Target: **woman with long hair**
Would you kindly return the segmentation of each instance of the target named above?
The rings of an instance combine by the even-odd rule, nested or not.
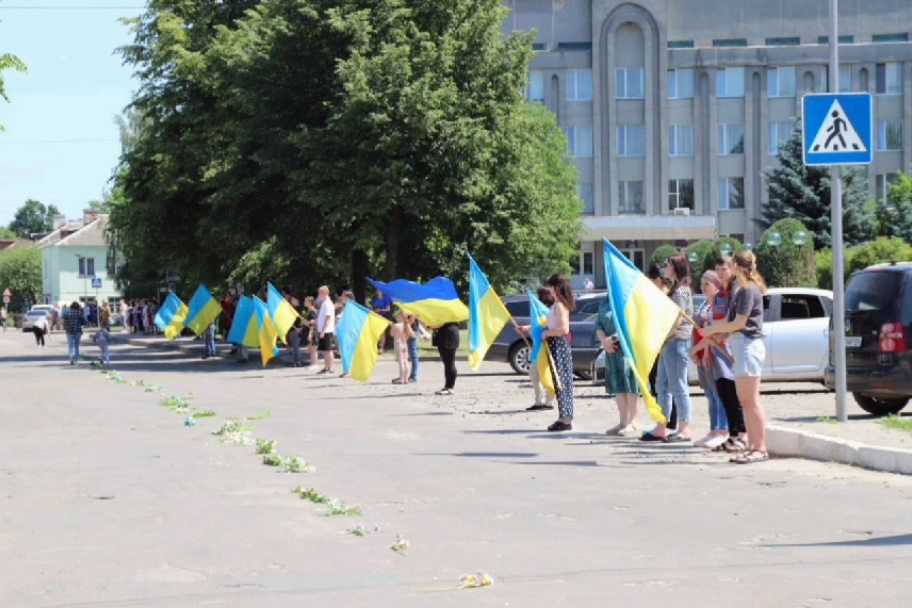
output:
[[[733,256],[734,270],[738,288],[730,307],[726,322],[711,325],[707,330],[707,335],[730,334],[730,342],[735,363],[734,372],[737,394],[745,413],[748,441],[748,448],[743,454],[730,460],[739,464],[748,464],[769,459],[766,444],[766,416],[761,404],[760,391],[761,376],[766,352],[762,337],[764,309],[763,303],[766,285],[756,266],[756,257],[751,251],[741,250]]]
[[[574,382],[572,354],[569,338],[570,328],[570,313],[576,310],[575,296],[572,286],[564,275],[555,274],[548,279],[545,286],[554,298],[554,303],[547,318],[547,330],[542,334],[548,345],[550,355],[555,367],[560,384],[558,395],[559,419],[548,427],[547,431],[556,432],[572,430],[572,423],[574,411]]]
[[[678,433],[669,434],[666,423],[657,423],[656,428],[641,437],[641,441],[690,442],[690,423],[692,415],[692,405],[689,394],[688,373],[689,350],[688,346],[693,332],[693,325],[686,317],[693,318],[693,295],[691,289],[690,267],[686,256],[679,253],[670,256],[664,268],[665,276],[673,282],[668,295],[681,309],[686,316],[681,316],[676,326],[672,331],[659,357],[656,389],[658,401],[667,420],[671,418],[673,402],[678,409]]]

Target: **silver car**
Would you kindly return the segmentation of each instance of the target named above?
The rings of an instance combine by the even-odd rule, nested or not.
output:
[[[34,328],[34,323],[37,319],[42,318],[46,319],[48,321],[47,326],[50,327],[50,311],[42,309],[38,310],[33,309],[25,314],[22,319],[22,332],[31,332]]]

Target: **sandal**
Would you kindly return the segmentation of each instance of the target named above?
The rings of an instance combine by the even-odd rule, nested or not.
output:
[[[752,463],[765,461],[769,459],[768,451],[751,450],[739,457],[731,459],[730,462],[738,464],[752,464]]]
[[[394,379],[393,381],[392,379],[392,384],[401,385],[401,384],[405,384],[407,382],[404,382],[400,379]]]
[[[550,432],[556,432],[567,431],[572,430],[572,423],[566,423],[558,421],[548,427],[547,430]]]
[[[443,389],[437,392],[434,394],[439,395],[445,395],[450,396],[455,394],[453,390],[449,389]]]
[[[553,410],[554,406],[547,405],[543,404],[537,404],[525,409],[528,411],[532,411]]]
[[[743,452],[748,447],[741,439],[737,439],[735,440],[730,440],[713,449],[714,452],[722,452],[735,454]]]

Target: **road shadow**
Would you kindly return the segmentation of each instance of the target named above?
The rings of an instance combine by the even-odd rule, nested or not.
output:
[[[508,452],[464,452],[462,453],[412,453],[416,456],[445,456],[471,458],[534,458],[540,455],[537,453]]]
[[[884,536],[852,541],[840,541],[820,543],[784,544],[768,544],[759,546],[770,548],[831,547],[884,547],[912,545],[912,534],[906,534],[904,535]]]

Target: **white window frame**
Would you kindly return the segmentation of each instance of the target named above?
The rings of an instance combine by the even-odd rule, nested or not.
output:
[[[643,215],[646,213],[645,204],[645,182],[642,180],[623,180],[618,182],[618,213],[621,215]],[[638,211],[634,210],[634,206],[631,194],[631,184],[639,184],[640,191],[642,195],[642,210]]]
[[[884,63],[878,63],[875,67],[875,88],[878,96],[901,96],[903,93],[904,80],[903,63],[893,62],[886,62]],[[879,69],[882,64],[884,67],[884,92],[880,93],[880,88]]]
[[[669,157],[690,157],[694,156],[695,140],[694,124],[669,125]]]
[[[567,72],[567,101],[592,101],[593,97],[593,82],[591,69],[583,70],[571,70]]]
[[[779,143],[789,141],[795,128],[796,123],[789,121],[785,122],[771,122],[769,125],[769,139],[768,152],[770,156],[777,156],[779,152]],[[783,136],[783,129],[787,130],[786,136]]]
[[[90,257],[78,257],[78,277],[95,277],[95,259]]]
[[[769,98],[792,98],[796,97],[797,91],[797,72],[795,67],[779,67],[768,70],[768,94]]]
[[[696,200],[694,188],[695,187],[693,178],[675,178],[669,180],[669,210],[672,211],[685,208],[695,212],[696,206]],[[681,184],[682,181],[687,181],[691,182],[690,188],[693,195],[693,199],[690,206],[680,204],[682,195]],[[675,203],[672,205],[672,200]]]
[[[719,180],[719,211],[738,210],[743,210],[747,204],[744,200],[744,177],[734,177],[732,178],[724,178]],[[731,181],[741,179],[741,187],[742,207],[731,207],[731,200],[732,196],[731,187]]]
[[[529,70],[529,87],[526,91],[526,98],[531,101],[545,102],[545,72],[542,70]]]
[[[567,133],[569,149],[576,159],[593,158],[594,154],[594,134],[592,125],[575,125],[568,127]],[[585,136],[586,131],[588,131],[588,145],[585,149],[581,149],[581,143],[587,140]]]
[[[594,182],[579,182],[578,187],[578,194],[580,198],[584,203],[584,209],[582,213],[584,215],[594,215],[595,210],[594,205]]]
[[[880,152],[885,152],[902,151],[903,147],[903,121],[879,121],[877,124],[877,135],[876,150]],[[898,130],[898,147],[889,147],[889,132],[891,127]]]
[[[692,99],[694,96],[695,81],[694,70],[689,68],[681,69],[669,70],[669,99]]]
[[[722,123],[718,125],[718,156],[725,156],[742,155],[744,152],[744,145],[746,133],[744,123]],[[738,142],[738,132],[740,129],[740,140],[742,145],[742,149],[739,153],[731,151]]]
[[[619,125],[617,128],[617,153],[618,157],[627,158],[640,158],[646,156],[646,128],[645,124],[637,125]],[[642,134],[642,141],[638,142],[634,139],[634,144],[641,143],[643,149],[636,149],[636,145],[631,146],[631,136],[634,136]]]
[[[888,201],[890,186],[899,182],[899,174],[894,172],[895,173],[877,174],[875,177],[875,190],[876,202]],[[883,196],[876,196],[879,192]]]
[[[638,100],[645,98],[645,72],[644,68],[636,67],[622,67],[616,69],[616,99],[623,99]],[[638,76],[639,91],[631,91],[631,79],[637,76]]]
[[[745,80],[746,76],[744,67],[732,67],[728,68],[722,68],[717,71],[717,98],[744,98],[746,85]],[[740,73],[740,91],[732,84],[732,75]]]

